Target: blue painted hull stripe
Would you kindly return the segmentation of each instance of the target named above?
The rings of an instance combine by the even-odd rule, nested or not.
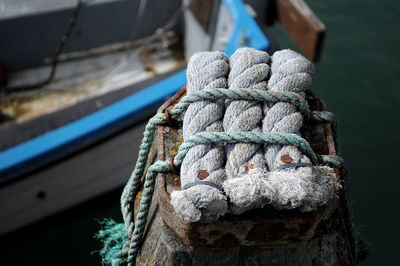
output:
[[[60,148],[65,147],[70,143],[86,137],[94,132],[104,129],[110,124],[133,115],[144,110],[152,105],[155,101],[159,101],[170,97],[186,84],[186,71],[182,71],[170,77],[107,107],[83,118],[51,131],[47,133],[6,150],[0,154],[0,171],[4,171],[30,161]]]
[[[247,11],[245,6],[241,0],[222,0],[231,15],[235,25],[230,39],[225,48],[224,51],[229,57],[240,47],[241,37],[244,33],[248,42],[247,46],[260,50],[266,50],[270,47],[270,43],[251,15]]]

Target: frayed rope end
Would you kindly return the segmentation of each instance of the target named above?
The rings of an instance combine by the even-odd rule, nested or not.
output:
[[[107,264],[118,265],[126,263],[127,256],[128,250],[125,244],[128,240],[128,236],[125,230],[125,225],[122,223],[117,223],[111,219],[103,219],[105,220],[99,221],[101,228],[98,233],[94,237],[100,240],[103,244],[103,248],[99,252],[102,259],[102,264]]]
[[[177,215],[182,219],[188,222],[195,222],[199,221],[204,222],[212,222],[218,220],[220,216],[226,215],[228,208],[226,196],[221,193],[220,191],[215,188],[204,185],[196,185],[185,190],[173,191],[171,194],[171,203]]]

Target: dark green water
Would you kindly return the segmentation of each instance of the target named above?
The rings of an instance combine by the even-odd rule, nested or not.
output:
[[[312,89],[326,101],[328,108],[339,116],[342,152],[350,172],[353,204],[357,226],[371,244],[371,254],[362,265],[400,265],[397,252],[400,233],[398,208],[400,191],[400,175],[397,168],[399,161],[397,152],[400,148],[400,87],[400,55],[398,48],[400,41],[400,2],[395,0],[360,0],[334,1],[308,0],[307,2],[326,25],[328,30],[322,60],[316,66],[316,76]],[[98,228],[95,218],[108,217],[120,217],[118,200],[116,196],[115,204],[100,211],[89,212],[72,222],[67,222],[28,239],[9,244],[0,251],[9,265],[96,265],[100,262],[97,254],[91,255],[92,250],[99,249],[99,243],[91,238]],[[282,48],[290,47],[296,49],[283,33],[279,26],[275,26],[272,30]]]
[[[400,173],[397,167],[399,162],[397,153],[400,147],[400,64],[400,53],[398,47],[400,40],[400,2],[393,0],[325,1],[306,1],[326,25],[327,33],[322,60],[316,64],[316,77],[311,88],[325,100],[330,110],[337,114],[340,119],[340,132],[343,156],[350,173],[352,198],[356,222],[359,229],[371,243],[371,254],[362,265],[400,265],[400,261],[397,252],[400,235],[399,218]],[[273,33],[279,37],[280,44],[284,43],[293,48],[292,44],[284,35],[279,27],[275,27]]]

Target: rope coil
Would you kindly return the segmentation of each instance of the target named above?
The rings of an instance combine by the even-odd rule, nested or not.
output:
[[[207,181],[216,185],[216,187],[220,187],[225,178],[224,163],[225,155],[224,148],[216,143],[213,145],[197,145],[190,148],[183,160],[180,169],[180,178],[181,188],[186,187],[188,188],[171,193],[171,204],[179,217],[189,221],[200,219],[204,222],[210,222],[217,219],[228,211],[228,205],[226,197],[216,188],[211,186],[207,187],[188,187],[185,185],[198,181]],[[187,82],[186,91],[189,96],[195,92],[207,89],[220,88],[224,88],[228,87],[227,78],[229,71],[228,58],[223,52],[200,52],[193,55],[188,62],[187,71]],[[224,103],[222,99],[218,99],[211,101],[209,100],[192,102],[187,108],[183,117],[182,132],[183,140],[200,132],[219,132],[224,131],[222,123],[222,119],[224,115]],[[188,203],[193,208],[194,212],[186,212]],[[199,202],[199,198],[204,199]]]

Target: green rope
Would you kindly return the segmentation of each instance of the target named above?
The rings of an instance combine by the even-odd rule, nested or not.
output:
[[[140,188],[140,183],[147,160],[149,152],[153,142],[154,138],[154,134],[159,124],[160,125],[167,124],[167,120],[164,113],[159,113],[152,117],[149,121],[145,128],[144,134],[141,145],[139,151],[138,158],[133,172],[123,191],[121,198],[121,211],[123,215],[126,228],[127,232],[131,232],[133,228],[133,221],[132,217],[133,211],[134,200]]]
[[[266,91],[255,89],[234,89],[232,88],[228,89],[220,88],[215,89],[206,89],[193,92],[181,99],[181,101],[170,110],[171,115],[178,114],[180,115],[183,111],[185,111],[190,104],[195,102],[208,100],[213,101],[220,99],[240,100],[255,101],[275,103],[278,102],[284,102],[294,104],[303,115],[307,118],[309,118],[311,113],[307,102],[302,96],[297,93],[289,92],[284,92]]]
[[[135,167],[123,191],[121,198],[121,210],[124,220],[124,224],[109,223],[105,230],[99,232],[98,237],[102,239],[105,244],[101,253],[104,263],[120,264],[126,262],[130,265],[134,264],[140,247],[154,190],[155,180],[159,172],[172,172],[171,165],[166,161],[157,161],[149,167],[145,177],[144,188],[140,199],[139,208],[135,223],[133,217],[133,208],[135,198],[140,189],[141,180],[152,144],[154,140],[155,131],[159,125],[167,125],[170,119],[177,120],[190,104],[199,101],[225,99],[270,102],[285,102],[294,104],[305,117],[320,122],[330,122],[335,129],[337,122],[330,112],[311,112],[307,103],[302,96],[296,93],[286,92],[274,92],[251,89],[206,89],[194,92],[182,98],[178,104],[168,110],[169,117],[164,113],[158,113],[150,119],[146,126]],[[311,159],[312,163],[318,163],[317,157],[306,140],[295,134],[283,133],[242,132],[238,133],[226,132],[202,132],[190,137],[181,144],[177,154],[174,159],[174,167],[179,167],[188,150],[195,145],[215,143],[246,143],[292,145],[298,148]],[[339,156],[321,155],[322,163],[327,163],[337,166],[343,166],[343,161]],[[115,233],[125,227],[124,233]]]
[[[330,123],[332,126],[332,133],[334,140],[336,153],[339,154],[341,153],[340,148],[340,143],[338,131],[339,124],[337,116],[331,112],[327,111],[313,111],[311,114],[313,120],[319,122],[323,122]]]
[[[131,238],[131,242],[129,247],[128,260],[127,259],[128,265],[133,263],[139,251],[143,233],[146,225],[149,208],[151,203],[154,190],[155,180],[159,172],[168,172],[172,170],[168,162],[164,161],[157,161],[149,167],[146,176],[145,180],[144,187],[140,200],[138,213],[136,218],[135,227]]]
[[[119,224],[111,219],[106,219],[100,222],[102,228],[95,236],[95,238],[100,239],[103,243],[103,247],[99,253],[102,258],[102,264],[115,264],[117,265],[125,263],[127,258],[128,250],[124,248],[125,243],[128,241],[128,237],[124,227],[123,223]]]
[[[237,133],[229,132],[201,132],[188,138],[180,146],[177,154],[174,159],[176,165],[180,165],[189,149],[195,145],[204,144],[209,144],[226,143],[230,144],[243,143],[266,144],[292,145],[297,147],[304,153],[309,156],[313,163],[317,163],[317,157],[309,144],[306,140],[295,134],[287,133],[274,133],[270,132],[266,133],[260,132],[241,132]]]
[[[321,159],[322,163],[326,164],[330,164],[334,167],[336,167],[340,168],[344,167],[344,160],[340,156],[334,155],[321,155]]]

